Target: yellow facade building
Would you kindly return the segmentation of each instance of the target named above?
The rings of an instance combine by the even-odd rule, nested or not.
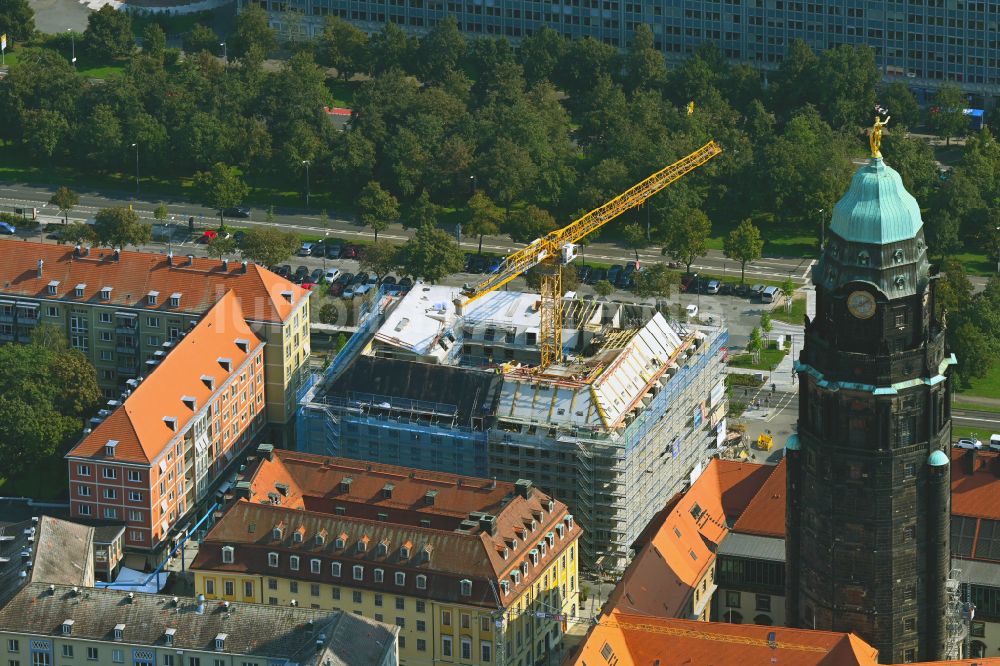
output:
[[[578,614],[578,545],[581,529],[563,504],[538,491],[529,481],[510,483],[269,449],[266,445],[236,490],[238,496],[203,542],[193,566],[196,591],[211,599],[344,611],[398,626],[400,665],[459,664],[525,666],[544,660],[561,643],[565,618]]]

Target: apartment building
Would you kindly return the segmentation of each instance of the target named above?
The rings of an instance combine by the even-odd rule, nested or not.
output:
[[[196,590],[210,599],[341,610],[398,626],[400,663],[409,666],[450,663],[528,666],[549,655],[562,641],[565,618],[578,614],[578,545],[581,529],[564,505],[534,488],[530,481],[510,483],[278,450],[262,444],[260,457],[236,486],[237,498],[207,535],[192,566]]]
[[[563,299],[564,361],[538,373],[541,318],[538,294],[503,291],[491,292],[458,311],[454,305],[458,290],[448,286],[420,285],[387,307],[377,331],[360,330],[320,381],[304,396],[296,433],[298,450],[455,473],[468,471],[506,481],[530,478],[545,492],[566,502],[583,528],[584,566],[609,572],[625,569],[631,544],[654,515],[704,467],[726,432],[727,401],[724,384],[721,349],[729,338],[725,327],[689,326],[668,319],[648,305]]]
[[[268,344],[264,357],[266,418],[277,441],[283,441],[294,414],[296,397],[307,377],[309,346],[309,292],[253,263],[147,253],[9,240],[4,243],[4,261],[0,263],[0,342],[29,342],[32,330],[40,324],[52,324],[64,330],[71,345],[85,354],[97,369],[99,383],[109,399],[118,399],[129,381],[144,377],[169,348],[228,292],[233,292],[252,331]]]
[[[126,523],[125,546],[136,549],[157,550],[184,518],[210,498],[209,493],[225,471],[230,468],[265,426],[265,344],[251,329],[244,316],[240,300],[232,290],[217,301],[195,326],[176,340],[169,352],[155,359],[147,376],[131,388],[122,402],[67,454],[72,517],[120,521]]]
[[[269,12],[271,24],[285,36],[303,38],[320,36],[326,15],[338,16],[372,33],[391,22],[412,33],[424,33],[448,16],[456,19],[459,29],[471,37],[487,36],[504,37],[515,43],[547,26],[568,39],[590,38],[623,49],[629,46],[637,24],[646,24],[652,29],[655,45],[669,59],[683,58],[705,43],[717,46],[727,59],[767,69],[775,67],[786,57],[792,40],[802,40],[819,52],[842,44],[871,46],[884,78],[901,80],[918,87],[935,87],[945,80],[956,82],[968,90],[994,95],[1000,92],[1000,64],[998,60],[1000,6],[998,2],[948,2],[937,0],[904,3],[884,0],[835,0],[823,2],[800,2],[792,0],[668,0],[663,2],[571,1],[543,6],[530,0],[514,0],[501,4],[406,0],[388,4],[342,0],[238,0],[239,10],[256,4]]]

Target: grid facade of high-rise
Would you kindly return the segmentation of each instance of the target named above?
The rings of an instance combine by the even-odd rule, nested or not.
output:
[[[305,38],[320,35],[326,15],[337,15],[373,33],[390,21],[411,32],[425,32],[447,16],[454,16],[461,30],[471,36],[503,36],[515,42],[547,26],[568,38],[590,37],[619,48],[627,48],[637,25],[647,23],[653,31],[655,43],[669,58],[683,58],[702,44],[715,44],[728,59],[771,69],[783,60],[792,41],[800,39],[819,52],[843,44],[871,46],[885,78],[904,80],[916,87],[934,87],[946,80],[957,82],[970,92],[994,94],[1000,90],[1000,36],[1000,2],[977,2],[961,0],[915,0],[901,1],[835,0],[827,2],[802,2],[787,0],[632,0],[562,0],[550,2],[519,0],[237,0],[240,8],[256,3],[270,12],[272,24],[283,36]]]

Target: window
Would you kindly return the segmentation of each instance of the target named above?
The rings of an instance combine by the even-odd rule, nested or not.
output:
[[[488,641],[481,641],[480,645],[481,649],[481,662],[492,662],[492,643]]]
[[[311,573],[317,574],[321,573],[321,561],[315,558],[310,560],[310,569]]]
[[[405,628],[405,618],[398,615],[395,619],[395,624],[401,628]]]
[[[62,656],[68,658],[73,658],[73,645],[69,644],[64,644],[62,647]]]
[[[105,499],[117,499],[117,490],[114,488],[104,488],[103,495]]]
[[[359,565],[355,565],[352,569],[353,580],[363,580],[363,566]]]
[[[471,622],[469,614],[463,613],[459,615],[460,617],[461,628],[466,630],[471,628]]]
[[[374,571],[374,582],[378,583],[382,583],[384,580],[384,570],[380,568],[376,568]]]
[[[331,562],[331,575],[337,577],[341,577],[341,563],[337,562]]]
[[[244,596],[247,598],[252,598],[254,595],[254,583],[251,581],[244,581]]]
[[[417,589],[421,589],[422,590],[426,589],[426,575],[421,574],[416,576],[416,585]]]
[[[141,473],[136,470],[128,470],[128,481],[133,482],[141,482],[142,480]]]
[[[129,491],[129,500],[135,502],[142,502],[142,493],[137,491]]]
[[[460,587],[461,595],[465,597],[471,596],[472,592],[472,584],[471,580],[465,580],[460,581]]]
[[[300,558],[296,555],[291,555],[289,558],[289,565],[291,570],[295,571],[299,570],[299,562]]]
[[[151,317],[147,317],[147,326],[151,328],[159,328],[159,319],[156,317],[149,316]]]
[[[104,517],[108,519],[117,519],[118,515],[117,509],[109,507],[104,508]]]
[[[90,465],[84,464],[79,464],[77,472],[79,476],[85,476],[89,477],[91,474],[91,469]]]
[[[129,521],[135,523],[139,523],[143,522],[143,514],[141,511],[129,510]]]
[[[174,666],[175,662],[174,659],[174,655],[170,654],[163,654],[163,666]]]
[[[98,648],[94,647],[87,647],[87,659],[90,661],[97,661],[99,657]]]
[[[490,620],[489,616],[484,615],[480,617],[480,631],[484,633],[489,632],[491,628],[490,625]]]
[[[298,593],[298,582],[296,581],[290,581],[289,584],[289,591],[292,593]]]
[[[426,622],[423,620],[417,620],[416,623],[416,630],[419,632],[425,632],[426,630]]]
[[[271,590],[277,590],[278,588],[278,583],[277,579],[272,578],[268,578],[268,589]]]
[[[471,660],[472,656],[472,644],[471,639],[466,637],[461,637],[461,658],[467,660]]]
[[[112,649],[112,661],[115,663],[124,663],[124,653],[122,649]]]
[[[234,596],[235,590],[234,581],[230,580],[224,580],[224,596],[230,596],[228,597]]]
[[[985,637],[985,623],[973,621],[970,628],[970,635],[973,637]]]
[[[452,656],[452,636],[442,636],[442,656]]]
[[[223,546],[222,549],[222,562],[228,564],[232,564],[234,560],[234,548],[231,546]]]
[[[416,611],[419,613],[426,613],[426,603],[422,600],[418,600],[414,603],[416,603]]]
[[[426,651],[426,641],[423,639],[417,639],[417,650],[422,652]]]
[[[331,589],[332,597],[335,600],[340,600],[341,598],[341,591],[339,587],[334,587]]]
[[[352,599],[354,603],[358,604],[362,603],[363,598],[362,596],[362,592],[358,591],[352,591]]]
[[[82,497],[88,497],[91,495],[91,491],[90,487],[84,484],[78,484],[78,495]]]
[[[395,608],[398,610],[405,610],[405,597],[395,597]]]
[[[383,606],[383,595],[379,593],[375,593],[374,598],[374,602],[375,606],[379,607]]]
[[[758,611],[762,611],[771,612],[771,599],[770,595],[761,594],[757,594],[755,597],[755,609]]]
[[[315,583],[310,585],[310,592],[311,596],[318,597],[320,594],[320,585]]]
[[[205,579],[205,595],[214,595],[214,580],[210,579]]]
[[[726,606],[733,608],[741,606],[741,593],[738,591],[726,591]]]
[[[441,620],[442,626],[451,626],[451,612],[447,610],[442,610]]]
[[[395,572],[395,584],[398,586],[403,586],[405,583],[405,572]]]
[[[92,510],[90,506],[86,504],[79,504],[79,514],[82,516],[91,516]]]
[[[15,639],[8,639],[8,652],[19,652],[19,640]]]
[[[101,469],[103,478],[108,479],[118,479],[118,472],[117,468],[109,467],[105,467]]]

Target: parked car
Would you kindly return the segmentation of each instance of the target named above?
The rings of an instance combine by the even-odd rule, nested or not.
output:
[[[325,271],[323,278],[323,282],[330,284],[335,282],[340,275],[340,270],[336,268],[330,268]]]
[[[412,288],[413,284],[413,280],[408,277],[403,277],[398,281],[398,285],[402,288],[406,290]]]
[[[688,304],[685,309],[688,318],[692,319],[697,317],[699,310],[698,306],[694,304]]]
[[[312,255],[312,250],[317,244],[313,242],[304,242],[297,252],[297,256],[306,257]]]
[[[758,283],[753,285],[750,289],[750,293],[752,298],[758,298],[766,288],[766,285]]]
[[[325,275],[325,271],[321,268],[316,268],[311,272],[310,277],[310,281],[313,283],[319,283],[324,280]]]
[[[341,257],[342,250],[342,246],[338,243],[331,244],[325,244],[325,257],[329,259],[337,259]]]
[[[0,222],[0,233],[7,235],[12,235],[16,233],[16,227],[6,222]]]
[[[305,265],[301,265],[296,268],[294,275],[295,281],[300,284],[305,281],[309,274],[309,270]]]
[[[719,294],[722,295],[730,295],[734,293],[734,286],[730,283],[722,283],[720,287]]]
[[[351,286],[359,286],[367,283],[369,277],[367,273],[363,271],[359,271],[354,277],[351,282]]]
[[[198,242],[206,244],[213,240],[219,236],[218,231],[210,229],[205,231],[204,231]]]
[[[233,239],[237,244],[241,243],[246,234],[246,231],[241,229],[236,231],[233,235]]]
[[[612,285],[617,284],[618,277],[624,269],[624,267],[620,265],[615,265],[608,269],[607,279]]]
[[[722,284],[719,280],[713,280],[709,280],[706,286],[705,293],[710,294],[719,294]]]
[[[236,218],[250,218],[251,210],[249,207],[237,206],[223,209],[221,214],[225,217]]]
[[[486,273],[492,273],[496,272],[500,269],[502,262],[502,258],[498,257],[487,257],[487,266]]]
[[[620,289],[627,289],[630,285],[634,285],[633,274],[635,273],[624,270],[619,273],[619,275],[614,285]]]
[[[315,283],[310,281],[305,281],[307,282],[304,282],[300,285],[303,289],[312,291],[311,290],[315,285]]]
[[[335,282],[330,285],[328,293],[331,296],[336,297],[341,295],[344,289],[344,285],[339,282]]]
[[[346,245],[342,247],[341,258],[350,259],[354,259],[358,258],[358,251],[356,247],[350,245]]]
[[[750,287],[744,283],[741,283],[734,288],[734,294],[740,297],[749,297],[750,293]]]
[[[390,275],[386,275],[382,280],[382,285],[397,285],[397,277]]]
[[[589,277],[591,272],[591,267],[584,265],[578,265],[577,268],[577,272],[578,278],[581,283],[587,283]]]
[[[486,272],[487,263],[486,258],[480,255],[475,255],[469,263],[469,272],[474,273],[482,273]]]
[[[349,283],[350,284],[354,277],[353,273],[347,272],[343,272],[336,279],[337,283],[341,284],[346,287]]]
[[[279,276],[287,278],[292,274],[292,268],[288,263],[277,268],[275,272]]]
[[[379,284],[379,280],[378,277],[375,273],[371,273],[369,276],[367,283],[369,285],[374,286]]]
[[[685,292],[695,292],[697,276],[694,274],[685,274],[681,276],[680,287],[680,291]]]
[[[969,449],[982,449],[983,446],[981,441],[977,439],[969,438],[960,438],[955,445],[956,448]]]
[[[588,283],[592,285],[598,282],[603,280],[607,280],[608,276],[608,270],[603,268],[594,268],[591,273]]]
[[[349,287],[349,288],[344,289],[340,296],[345,299],[353,299],[354,295],[354,289]]]

